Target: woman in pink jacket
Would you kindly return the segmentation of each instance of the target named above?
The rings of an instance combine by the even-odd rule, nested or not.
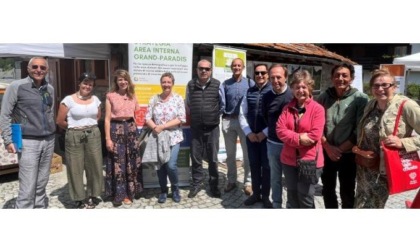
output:
[[[324,108],[313,99],[312,94],[314,82],[310,74],[307,70],[300,70],[294,73],[291,86],[294,98],[284,109],[277,122],[276,129],[277,136],[285,143],[281,155],[281,159],[287,190],[287,208],[315,208],[314,199],[315,187],[322,172],[322,168],[324,165],[324,157],[321,142],[325,121],[325,115]],[[312,182],[303,181],[299,179],[299,170],[297,166],[297,159],[308,160],[316,160],[316,169],[314,173]]]

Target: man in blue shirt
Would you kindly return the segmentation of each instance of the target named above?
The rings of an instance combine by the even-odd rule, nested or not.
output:
[[[228,171],[227,174],[228,183],[224,190],[225,192],[229,192],[236,188],[237,174],[236,160],[237,142],[238,137],[239,137],[243,155],[244,180],[244,191],[246,195],[251,195],[252,191],[251,182],[251,178],[247,147],[246,144],[246,137],[240,126],[238,118],[240,109],[240,105],[244,96],[249,88],[255,85],[254,81],[248,78],[244,78],[242,75],[244,68],[244,60],[237,58],[231,62],[231,69],[233,74],[232,78],[227,80],[220,86],[223,100],[224,100],[225,108],[222,117],[222,130],[224,138],[227,157],[226,162]]]

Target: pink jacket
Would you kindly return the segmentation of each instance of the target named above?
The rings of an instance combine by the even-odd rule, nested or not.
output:
[[[296,99],[294,99],[287,105],[285,107],[276,124],[276,133],[279,139],[283,141],[284,145],[280,158],[281,162],[287,165],[296,167],[296,149],[298,149],[301,159],[308,160],[314,160],[316,155],[316,150],[318,150],[317,165],[318,169],[324,167],[324,160],[323,151],[321,143],[321,138],[323,134],[325,119],[325,112],[323,107],[311,98],[308,98],[305,103],[305,107],[306,111],[300,119],[296,107]],[[306,132],[310,138],[317,142],[312,146],[303,146],[299,144],[299,133],[304,133]],[[297,123],[297,130],[295,130],[295,123]]]

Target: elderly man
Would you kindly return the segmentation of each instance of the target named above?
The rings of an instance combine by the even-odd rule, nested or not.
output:
[[[15,207],[18,208],[48,208],[48,199],[46,195],[46,187],[49,179],[51,160],[53,155],[54,147],[55,129],[54,110],[53,87],[49,84],[45,78],[48,71],[48,62],[43,58],[39,57],[35,57],[29,60],[27,68],[29,76],[23,79],[12,82],[6,91],[2,103],[2,108],[0,116],[0,126],[6,148],[9,153],[16,153],[17,150],[12,142],[11,124],[16,123],[21,125],[22,135],[22,151],[18,153],[19,171],[19,191]]]
[[[213,197],[220,197],[221,193],[218,187],[218,163],[217,156],[219,148],[219,130],[220,116],[224,107],[221,96],[220,87],[220,81],[211,77],[212,69],[210,60],[200,60],[197,65],[197,72],[198,78],[192,80],[187,84],[186,97],[186,101],[187,109],[190,113],[191,119],[191,133],[192,137],[191,144],[192,176],[192,186],[188,195],[189,198],[193,198],[200,192],[204,178],[204,170],[202,166],[203,154],[206,154],[208,161],[210,191]]]

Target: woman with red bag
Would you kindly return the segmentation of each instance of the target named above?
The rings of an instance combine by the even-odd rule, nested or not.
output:
[[[405,96],[397,94],[398,86],[393,75],[386,69],[374,71],[369,82],[372,94],[374,98],[366,106],[361,122],[358,126],[358,138],[359,148],[365,150],[371,150],[379,154],[380,152],[380,143],[383,141],[385,145],[391,147],[408,151],[420,150],[420,135],[412,136],[413,130],[420,134],[420,106],[413,100]],[[387,177],[383,163],[382,161],[380,166],[375,168],[369,168],[358,165],[356,182],[357,183],[355,205],[356,208],[384,208],[389,195]],[[406,100],[399,123],[398,134],[394,136],[393,132],[399,107],[404,100]]]

